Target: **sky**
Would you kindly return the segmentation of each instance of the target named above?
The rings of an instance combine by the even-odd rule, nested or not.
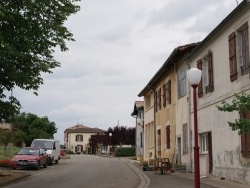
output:
[[[242,0],[211,0],[207,1],[199,0],[127,0],[83,0],[77,4],[82,7],[78,13],[69,17],[65,25],[74,36],[75,42],[67,42],[68,52],[57,52],[53,55],[62,65],[53,70],[53,74],[43,74],[44,83],[38,90],[38,96],[34,95],[32,91],[15,90],[14,94],[21,103],[23,112],[36,114],[40,117],[48,116],[50,122],[55,122],[58,132],[53,136],[63,144],[65,129],[80,124],[90,127],[106,130],[110,127],[120,126],[135,127],[135,118],[131,117],[135,101],[143,101],[138,95],[163,64],[173,50],[179,46],[203,40]]]

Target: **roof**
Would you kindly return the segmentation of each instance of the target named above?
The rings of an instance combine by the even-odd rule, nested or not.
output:
[[[144,96],[146,92],[152,88],[157,81],[161,78],[172,65],[177,62],[182,58],[193,50],[199,43],[190,43],[192,44],[188,44],[180,46],[174,49],[168,58],[164,63],[162,66],[152,78],[144,88],[138,95],[139,97]]]
[[[134,105],[134,109],[132,113],[131,112],[131,116],[136,116],[138,114],[138,110],[145,108],[144,107],[144,101],[135,101]]]
[[[225,27],[227,28],[226,25],[229,24],[238,13],[245,9],[246,11],[249,10],[250,4],[246,1],[248,0],[243,0],[227,17],[223,20],[222,21],[213,31],[208,34],[206,38],[203,39],[200,43],[191,53],[186,56],[186,60],[187,60],[193,56],[195,54],[210,40],[217,35],[218,35],[221,30]]]
[[[76,125],[66,129],[64,132],[65,133],[103,133],[107,131],[97,128],[91,128],[87,126],[78,124],[79,125]]]

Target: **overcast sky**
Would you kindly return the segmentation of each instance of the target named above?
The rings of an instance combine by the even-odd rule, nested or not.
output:
[[[197,0],[82,0],[80,12],[71,16],[65,24],[73,34],[76,41],[67,43],[70,51],[55,54],[56,59],[61,62],[61,67],[54,69],[52,74],[43,75],[44,83],[38,91],[39,96],[35,96],[31,91],[24,91],[16,90],[14,94],[21,102],[23,112],[36,114],[40,117],[48,116],[49,120],[55,122],[58,129],[55,139],[59,139],[63,143],[63,133],[66,128],[79,124],[91,127],[96,127],[106,130],[117,125],[130,127],[135,126],[135,119],[130,116],[134,106],[134,101],[143,99],[137,96],[163,64],[173,50],[178,46],[201,41],[237,6],[237,0],[211,0],[207,1]]]

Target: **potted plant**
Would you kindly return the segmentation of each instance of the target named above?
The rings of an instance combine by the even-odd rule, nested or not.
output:
[[[143,171],[146,171],[148,167],[148,161],[142,161],[141,163],[143,167]]]
[[[0,160],[0,175],[11,175],[12,173],[12,169],[15,169],[16,167],[15,163],[12,161],[8,159],[4,159],[6,160]]]

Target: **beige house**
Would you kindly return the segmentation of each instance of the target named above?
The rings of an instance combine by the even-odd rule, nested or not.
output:
[[[93,148],[89,146],[89,137],[90,139],[91,135],[94,135],[98,133],[103,133],[107,132],[98,128],[92,128],[82,125],[78,125],[80,124],[76,125],[66,129],[64,132],[64,141],[65,149],[74,153],[96,154],[97,154],[97,148]]]
[[[175,116],[177,95],[176,71],[178,66],[178,62],[182,60],[184,56],[192,50],[197,44],[188,44],[190,45],[180,46],[173,50],[173,51],[169,57],[163,65],[149,82],[146,86],[138,95],[140,97],[144,97],[144,132],[145,136],[144,153],[144,159],[148,159],[151,152],[154,158],[168,158],[171,163],[176,163],[176,114]]]

